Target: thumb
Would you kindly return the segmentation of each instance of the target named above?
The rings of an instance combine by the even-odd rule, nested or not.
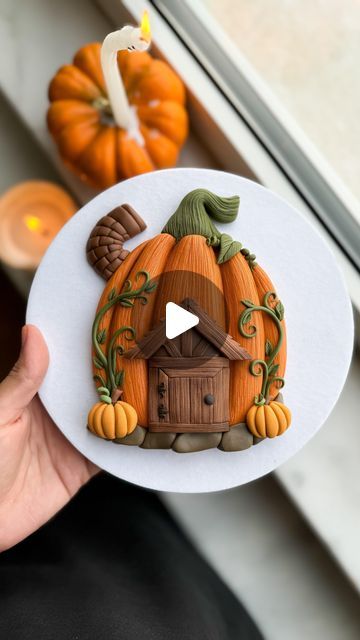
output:
[[[39,388],[47,370],[49,360],[48,349],[40,331],[34,325],[25,325],[22,330],[22,345],[20,355],[18,360],[9,374],[0,385],[0,426],[2,426],[15,421],[30,402],[37,392]]]

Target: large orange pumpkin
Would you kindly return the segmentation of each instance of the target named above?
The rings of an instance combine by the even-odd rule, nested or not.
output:
[[[194,298],[205,312],[242,347],[251,354],[251,360],[230,360],[230,428],[245,422],[247,414],[254,403],[261,406],[275,399],[284,383],[283,377],[286,363],[286,338],[283,306],[277,297],[272,282],[255,261],[255,256],[228,235],[220,233],[209,218],[224,222],[232,222],[238,213],[239,197],[223,198],[202,189],[197,189],[186,196],[161,233],[143,243],[119,262],[119,255],[123,256],[122,233],[131,208],[125,204],[116,223],[109,215],[101,221],[89,240],[88,256],[99,272],[104,268],[109,278],[99,302],[93,329],[93,373],[98,386],[108,388],[110,395],[119,387],[123,390],[123,398],[136,409],[139,425],[148,428],[149,369],[147,359],[127,359],[123,354],[135,344],[133,322],[134,309],[141,309],[141,330],[136,336],[137,343],[165,317],[165,305],[170,300],[179,304],[186,298]],[[199,280],[176,278],[176,274],[184,271],[196,274],[214,287],[199,286]],[[137,219],[134,228],[125,238],[135,234],[139,224]],[[223,296],[214,297],[213,292],[215,287]],[[163,277],[168,273],[170,278]]]
[[[52,80],[49,87],[50,106],[47,117],[48,127],[56,142],[64,162],[84,180],[99,188],[107,188],[122,179],[157,169],[172,167],[176,164],[179,151],[187,136],[188,122],[185,105],[185,89],[180,79],[165,62],[153,58],[146,52],[119,51],[118,62],[130,105],[136,110],[142,142],[137,141],[124,130],[115,125],[106,92],[100,59],[101,43],[93,43],[84,46],[76,54],[72,64],[61,67]]]

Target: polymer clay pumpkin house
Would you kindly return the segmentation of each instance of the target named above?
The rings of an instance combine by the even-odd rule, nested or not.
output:
[[[97,309],[92,331],[94,379],[101,399],[89,412],[88,427],[93,434],[120,444],[173,450],[182,453],[217,447],[225,452],[245,449],[266,437],[281,435],[290,426],[290,411],[283,403],[279,390],[283,386],[286,361],[286,341],[283,304],[278,299],[271,281],[255,260],[255,256],[229,235],[220,232],[211,221],[231,222],[237,217],[239,197],[223,198],[201,188],[187,194],[160,234],[141,244],[130,253],[124,249],[124,241],[145,229],[145,223],[129,205],[122,205],[100,220],[90,235],[87,247],[88,260],[96,270],[108,280]],[[173,339],[166,338],[164,317],[168,301],[181,305],[200,319],[196,326]]]

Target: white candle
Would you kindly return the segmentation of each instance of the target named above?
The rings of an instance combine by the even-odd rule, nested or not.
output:
[[[117,58],[117,54],[119,50],[138,51],[144,51],[149,48],[151,40],[150,26],[147,13],[148,12],[144,12],[140,27],[125,26],[120,30],[108,34],[104,40],[101,50],[101,63],[105,81],[108,96],[112,110],[113,116],[117,126],[127,130],[136,137],[139,137],[138,126],[135,110],[130,107],[118,65]]]

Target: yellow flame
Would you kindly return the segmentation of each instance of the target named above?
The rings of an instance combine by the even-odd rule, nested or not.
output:
[[[24,220],[25,224],[30,231],[39,233],[42,231],[43,225],[41,220],[39,217],[32,215],[26,215],[25,217],[24,215]]]
[[[143,13],[140,26],[142,39],[143,38],[146,42],[150,42],[151,38],[151,31],[149,17],[148,12],[145,10]]]

